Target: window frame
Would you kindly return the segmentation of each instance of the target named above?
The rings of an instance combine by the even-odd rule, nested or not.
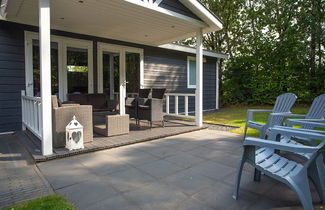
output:
[[[192,56],[187,56],[187,88],[194,89],[196,88],[196,81],[195,81],[195,85],[191,85],[190,82],[190,61],[195,61],[196,63],[196,58]],[[195,78],[196,80],[196,66],[195,68]]]

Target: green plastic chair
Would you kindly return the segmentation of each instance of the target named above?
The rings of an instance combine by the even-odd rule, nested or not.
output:
[[[295,102],[297,98],[296,94],[290,93],[286,93],[277,97],[275,104],[272,110],[267,110],[251,109],[247,111],[247,117],[244,134],[244,140],[246,137],[248,127],[249,128],[251,128],[256,129],[260,131],[260,135],[259,137],[264,139],[267,134],[269,128],[270,128],[276,125],[282,125],[283,123],[284,118],[289,116],[292,117],[304,117],[304,115],[295,115],[291,113],[291,109]],[[263,124],[256,122],[253,121],[253,114],[259,112],[269,112],[270,114],[268,117],[266,124]]]
[[[244,149],[241,161],[239,166],[233,194],[233,199],[238,200],[238,194],[243,167],[246,162],[250,164],[264,174],[285,184],[295,192],[299,198],[304,209],[310,210],[313,209],[311,194],[308,179],[310,177],[317,190],[320,199],[323,204],[325,200],[322,188],[320,187],[321,178],[317,169],[317,162],[321,161],[321,154],[325,146],[325,135],[308,130],[302,131],[299,129],[289,128],[280,126],[276,126],[270,130],[267,140],[255,138],[245,138],[243,143]],[[289,138],[293,137],[306,138],[315,140],[318,139],[323,140],[322,143],[317,146],[313,146],[297,145],[279,142],[279,140],[283,135]],[[304,164],[290,160],[283,156],[277,151],[284,151],[294,153],[307,153],[311,154],[310,158]]]

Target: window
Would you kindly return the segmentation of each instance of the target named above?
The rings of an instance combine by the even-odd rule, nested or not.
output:
[[[196,88],[196,61],[195,57],[188,57],[187,60],[187,84],[188,88]]]

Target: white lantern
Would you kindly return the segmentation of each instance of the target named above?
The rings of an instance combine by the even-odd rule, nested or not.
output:
[[[70,151],[76,149],[82,149],[84,148],[83,139],[83,126],[77,121],[75,116],[73,116],[73,120],[66,126],[66,148],[70,150]]]

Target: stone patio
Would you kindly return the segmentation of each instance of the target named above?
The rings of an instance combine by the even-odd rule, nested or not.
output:
[[[25,149],[14,135],[0,135],[0,209],[10,206],[16,203],[48,195],[54,193],[52,189],[34,164],[31,157]]]
[[[253,182],[253,169],[247,165],[243,173],[239,200],[235,201],[231,197],[235,179],[235,175],[242,151],[241,135],[206,129],[189,133],[148,142],[140,143],[113,149],[55,160],[36,164],[53,188],[55,192],[65,197],[79,209],[182,209],[204,210],[209,209],[259,209],[282,208],[299,208],[300,203],[295,194],[285,186],[264,176],[260,183]],[[319,200],[313,189],[313,197],[315,205],[319,205]]]

